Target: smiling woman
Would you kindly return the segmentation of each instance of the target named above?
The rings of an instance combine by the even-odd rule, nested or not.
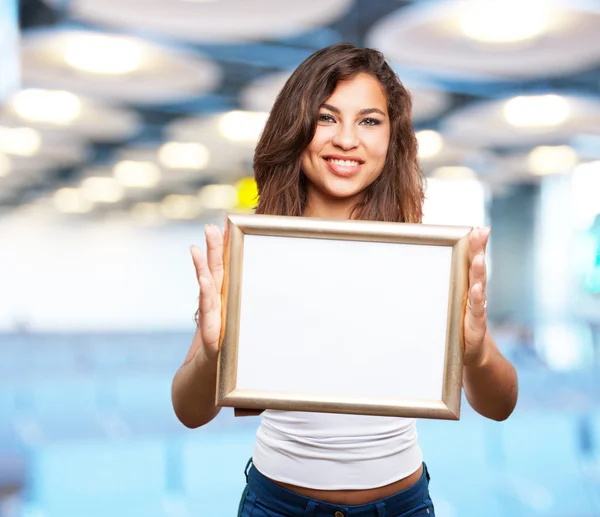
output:
[[[417,140],[411,125],[411,97],[380,52],[343,43],[320,50],[303,62],[287,81],[274,104],[255,152],[254,167],[259,194],[258,214],[415,223],[422,223],[423,201],[423,176],[417,162]],[[252,460],[247,469],[248,482],[240,503],[240,517],[312,516],[361,517],[433,517],[434,509],[429,494],[429,477],[418,440],[415,419],[304,412],[266,410],[258,430]],[[173,381],[173,403],[176,414],[189,428],[205,425],[216,416],[217,361],[221,336],[221,294],[224,279],[223,238],[217,227],[206,228],[207,257],[196,246],[191,249],[200,289],[198,329],[186,358]],[[464,319],[463,385],[468,402],[484,417],[500,420],[507,418],[516,405],[517,381],[514,368],[499,352],[487,330],[485,285],[486,281],[485,251],[490,229],[474,230],[469,237],[469,297]],[[374,337],[363,346],[396,347],[393,336],[382,340]],[[368,317],[358,323],[373,337],[372,322]],[[290,345],[282,334],[282,346]],[[350,375],[342,369],[335,375]],[[375,257],[372,267],[381,266]],[[356,299],[357,304],[373,301]]]

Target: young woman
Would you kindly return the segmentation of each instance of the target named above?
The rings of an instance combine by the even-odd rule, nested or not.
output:
[[[341,43],[316,52],[298,67],[279,94],[256,150],[254,164],[259,193],[257,213],[264,214],[421,223],[424,181],[417,162],[417,143],[411,124],[411,97],[379,52]],[[247,469],[248,483],[241,499],[239,515],[246,517],[301,516],[366,517],[433,516],[433,506],[428,491],[429,477],[417,439],[415,419],[277,411],[265,411],[262,417],[251,465]],[[187,357],[175,376],[172,395],[175,412],[184,425],[193,428],[208,424],[220,411],[215,405],[216,371],[221,319],[220,295],[223,276],[222,235],[216,226],[206,227],[207,257],[196,246],[191,249],[200,289],[198,327]],[[468,308],[465,315],[464,388],[469,404],[483,416],[497,420],[507,419],[516,405],[518,380],[513,366],[500,354],[486,327],[486,271],[484,255],[490,228],[473,230],[470,236],[470,279]]]

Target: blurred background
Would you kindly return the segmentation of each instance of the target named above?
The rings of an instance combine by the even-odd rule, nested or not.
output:
[[[432,474],[431,490],[438,517],[501,516],[600,516],[600,61],[600,3],[593,0],[475,0],[453,1],[335,0],[63,0],[0,0],[0,517],[221,517],[235,516],[258,418],[235,419],[228,409],[205,429],[189,431],[177,422],[170,403],[170,383],[191,342],[198,293],[188,245],[202,245],[204,223],[222,224],[225,211],[251,211],[256,195],[251,164],[254,145],[277,92],[292,70],[315,50],[342,40],[382,50],[412,93],[421,164],[428,177],[426,223],[492,225],[489,253],[489,316],[496,341],[520,372],[520,399],[514,415],[503,424],[484,420],[464,405],[461,422],[418,421],[421,442]]]

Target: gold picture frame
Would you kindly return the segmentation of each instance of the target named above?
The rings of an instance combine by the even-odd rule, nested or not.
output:
[[[222,325],[217,380],[217,406],[235,408],[241,413],[271,409],[458,420],[460,416],[464,340],[463,323],[468,287],[468,227],[244,214],[228,214],[225,221],[224,276],[222,295]],[[401,347],[372,345],[361,341],[339,349],[321,345],[312,351],[312,359],[305,359],[302,351],[286,348],[289,337],[310,348],[316,339],[302,337],[307,325],[318,319],[318,328],[309,329],[313,336],[328,335],[328,316],[287,326],[285,321],[277,323],[282,328],[269,334],[278,319],[277,314],[260,314],[261,308],[286,306],[288,319],[300,315],[307,302],[296,301],[295,296],[312,277],[315,265],[329,256],[329,271],[319,282],[326,285],[328,276],[337,273],[340,258],[358,261],[358,270],[365,261],[361,254],[377,252],[376,264],[397,264],[396,254],[414,265],[409,275],[403,267],[388,267],[388,273],[382,273],[378,267],[370,270],[385,279],[400,275],[397,280],[380,282],[380,287],[363,282],[370,289],[390,288],[395,298],[405,284],[420,280],[428,289],[427,293],[403,293],[407,301],[396,307],[389,303],[373,310],[401,316],[407,311],[417,311],[405,316],[406,330],[423,336],[430,349],[409,338],[403,339],[402,328],[390,325],[409,349],[403,356]],[[357,293],[350,304],[348,294],[338,293],[338,287],[344,283],[338,281],[337,287],[330,288],[329,302],[320,309],[325,316],[333,304],[353,312],[357,303],[370,307]],[[261,286],[271,285],[273,291],[289,284],[285,298],[270,299]],[[361,377],[366,372],[379,382],[354,383],[350,380],[338,382],[351,376]],[[365,328],[374,327],[372,316],[370,321],[356,325],[350,341]],[[400,377],[408,379],[402,393],[393,393]],[[383,380],[390,384],[383,395],[375,389]],[[296,264],[291,274],[279,271],[288,263]],[[409,369],[395,379],[396,364]],[[308,273],[297,272],[305,262]],[[391,324],[389,316],[377,325]],[[397,281],[400,288],[386,286]],[[409,367],[413,356],[417,366]],[[338,387],[352,393],[338,392]],[[422,309],[413,308],[421,302]],[[414,264],[422,268],[415,271]]]

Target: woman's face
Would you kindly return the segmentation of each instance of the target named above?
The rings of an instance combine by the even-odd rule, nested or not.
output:
[[[333,93],[320,108],[316,131],[312,140],[302,154],[301,161],[302,169],[308,180],[308,204],[314,203],[315,199],[335,201],[358,201],[365,189],[381,174],[385,162],[390,136],[390,123],[385,92],[378,80],[370,75],[362,73],[349,80],[340,82]]]

